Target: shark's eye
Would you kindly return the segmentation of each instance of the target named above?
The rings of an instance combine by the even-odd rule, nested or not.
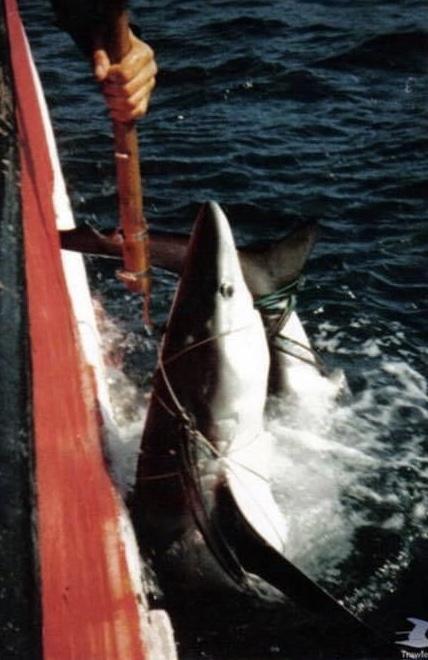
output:
[[[221,294],[224,298],[230,298],[233,296],[234,292],[234,288],[232,284],[226,282],[222,282],[220,286],[219,290]]]

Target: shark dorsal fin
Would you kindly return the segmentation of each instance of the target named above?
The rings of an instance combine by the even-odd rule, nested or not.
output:
[[[277,241],[266,244],[253,245],[239,250],[242,270],[248,286],[254,298],[271,293],[297,279],[301,274],[314,245],[317,233],[317,222],[307,222],[295,229],[285,237]]]

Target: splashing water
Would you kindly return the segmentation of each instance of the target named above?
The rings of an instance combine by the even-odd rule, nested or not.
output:
[[[275,494],[288,521],[289,529],[287,557],[361,615],[374,609],[386,594],[393,593],[399,575],[409,566],[412,545],[418,538],[427,539],[428,499],[427,485],[428,461],[425,454],[428,423],[426,379],[400,356],[388,357],[385,353],[385,338],[372,338],[359,347],[364,359],[358,373],[353,372],[352,393],[348,393],[343,400],[322,409],[309,401],[285,400],[271,405],[268,426],[276,441],[276,452],[272,475]],[[349,337],[330,326],[320,328],[317,344],[327,350],[349,354]]]
[[[138,455],[147,408],[147,394],[144,389],[127,374],[125,368],[125,361],[127,354],[135,352],[141,342],[143,349],[150,350],[148,342],[140,339],[135,332],[126,331],[124,327],[110,317],[103,308],[101,301],[97,298],[94,302],[101,339],[107,381],[114,420],[114,425],[108,425],[106,432],[106,451],[111,473],[123,496],[132,488],[134,481]]]
[[[384,352],[384,337],[364,342],[360,349],[364,356],[363,365],[358,371],[352,370],[351,389],[340,402],[289,399],[269,401],[266,421],[267,432],[273,437],[272,486],[274,495],[287,521],[287,558],[361,615],[374,610],[384,596],[392,592],[399,576],[408,566],[412,541],[418,537],[427,538],[428,498],[426,489],[428,464],[423,452],[426,442],[428,390],[425,378],[401,357],[387,357]],[[101,326],[114,411],[120,434],[110,439],[109,451],[113,472],[124,495],[132,487],[148,399],[148,383],[137,382],[123,367],[128,355],[139,356],[136,361],[154,364],[156,357],[156,338],[140,337],[134,330],[127,332],[126,324],[114,322],[103,313]],[[320,325],[316,343],[327,352],[349,355],[349,337],[329,324]]]

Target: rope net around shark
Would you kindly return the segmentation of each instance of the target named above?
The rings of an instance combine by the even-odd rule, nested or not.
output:
[[[297,293],[303,288],[304,278],[300,276],[271,293],[259,297],[254,300],[254,306],[261,314],[272,347],[288,355],[317,368],[322,375],[328,376],[328,369],[322,360],[313,348],[302,343],[288,336],[281,334],[281,331],[285,326],[291,315],[296,310],[297,297]],[[308,357],[292,351],[290,346],[300,349],[308,354]]]
[[[166,366],[179,359],[190,351],[196,350],[205,344],[217,341],[231,334],[245,330],[248,326],[242,326],[191,344],[184,350],[170,356],[165,361],[159,350],[158,363],[158,372],[161,376],[170,400],[168,404],[155,386],[153,396],[156,400],[169,415],[175,418],[189,442],[181,444],[181,458],[183,471],[170,471],[160,474],[144,475],[144,480],[157,480],[178,477],[182,478],[184,486],[193,493],[194,497],[189,499],[195,520],[208,545],[212,547],[212,551],[222,565],[227,564],[224,560],[224,553],[233,560],[231,564],[236,564],[236,572],[234,579],[245,583],[245,573],[215,521],[209,518],[202,496],[203,487],[196,484],[200,475],[192,449],[196,447],[200,450],[202,448],[206,455],[223,462],[225,469],[231,473],[243,486],[254,505],[260,512],[280,543],[283,544],[283,537],[259,501],[254,497],[243,481],[239,473],[239,469],[246,471],[261,480],[268,486],[269,482],[266,476],[239,461],[233,457],[233,450],[227,453],[219,451],[197,426],[193,416],[180,401],[167,374]],[[247,445],[240,448],[240,450],[247,448],[260,438],[260,432],[250,439]],[[199,505],[195,506],[195,500]]]

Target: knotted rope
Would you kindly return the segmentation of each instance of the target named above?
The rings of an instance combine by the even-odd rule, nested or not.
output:
[[[288,336],[281,333],[292,313],[295,311],[298,291],[303,287],[303,277],[298,277],[275,291],[261,296],[254,300],[254,307],[259,310],[262,316],[270,344],[272,348],[317,368],[322,376],[328,376],[328,369],[314,349]],[[307,353],[308,357],[291,350],[290,346],[298,348]]]

